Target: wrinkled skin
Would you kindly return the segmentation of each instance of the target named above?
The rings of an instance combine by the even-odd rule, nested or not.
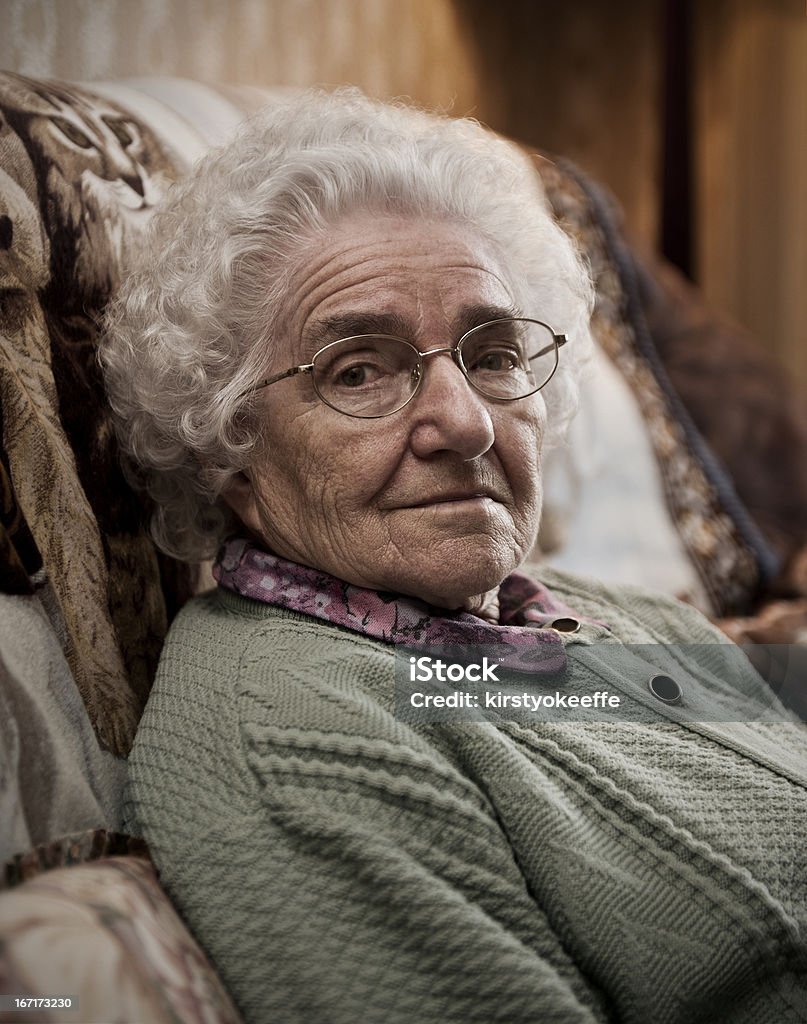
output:
[[[403,409],[382,419],[353,419],[319,402],[308,374],[279,381],[258,394],[267,418],[266,442],[248,472],[235,477],[225,496],[243,522],[272,552],[364,587],[412,595],[444,609],[466,609],[488,617],[496,616],[495,591],[501,581],[524,560],[535,538],[541,506],[540,451],[546,410],[540,394],[509,404],[485,398],[472,389],[448,354],[428,359],[424,379],[415,398]],[[309,244],[297,266],[269,374],[309,361],[323,339],[316,326],[333,315],[395,315],[403,324],[396,329],[423,351],[452,344],[474,324],[492,318],[479,311],[469,319],[470,309],[513,310],[516,300],[502,260],[492,246],[467,227],[455,223],[362,215],[345,219]]]

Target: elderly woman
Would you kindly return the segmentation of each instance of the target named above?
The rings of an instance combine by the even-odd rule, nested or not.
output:
[[[547,572],[539,584],[516,572],[533,546],[541,510],[541,450],[564,433],[588,341],[589,283],[572,246],[550,217],[529,164],[474,123],[441,119],[343,94],[305,95],[252,120],[233,143],[201,163],[155,219],[150,250],[123,290],[103,357],[121,439],[155,501],[154,534],[164,550],[191,560],[214,554],[218,588],[187,605],[172,629],[131,759],[129,819],[147,839],[165,885],[250,1021],[317,1022],[793,1022],[807,1020],[807,741],[774,705],[743,656],[694,612],[662,596]],[[440,692],[467,694],[464,711],[404,715],[395,699],[396,644],[433,650],[506,651],[493,665],[490,710],[465,682]],[[516,715],[506,697],[552,694],[553,716]],[[419,683],[412,710],[439,692]]]

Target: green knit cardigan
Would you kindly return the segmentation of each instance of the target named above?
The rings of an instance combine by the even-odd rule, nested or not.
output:
[[[548,572],[543,580],[582,616],[601,621],[564,637],[570,664],[560,690],[622,693],[633,720],[409,724],[394,715],[391,648],[385,643],[218,589],[186,606],[171,631],[130,761],[129,826],[146,837],[164,883],[249,1022],[280,1024],[445,1024],[591,1021],[774,1024],[807,1021],[807,738],[803,725],[781,722],[686,721],[700,708],[704,719],[748,718],[747,707],[771,701],[750,667],[731,678],[743,716],[726,713],[732,698],[720,681],[722,661],[735,652],[700,615],[668,598]],[[683,704],[669,707],[654,699],[646,684],[654,650],[684,690]],[[626,649],[620,672],[602,653],[617,643],[698,647]]]

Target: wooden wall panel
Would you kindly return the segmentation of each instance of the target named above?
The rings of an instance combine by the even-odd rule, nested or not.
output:
[[[0,67],[24,73],[82,80],[159,74],[264,86],[353,83],[378,96],[408,95],[421,104],[466,112],[477,105],[475,78],[451,0],[0,0]]]
[[[630,230],[651,246],[658,239],[660,124],[663,49],[661,34],[663,15],[661,0],[574,0],[568,4],[548,0],[454,0],[477,67],[480,119],[525,142],[568,156],[612,189],[623,206]]]
[[[807,395],[807,11],[804,0],[717,0],[695,6],[695,83],[697,278],[709,301],[726,310],[763,340],[769,351],[790,369],[795,380]]]

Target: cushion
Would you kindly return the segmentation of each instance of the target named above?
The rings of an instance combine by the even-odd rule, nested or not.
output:
[[[0,991],[36,997],[69,996],[78,1001],[78,1012],[55,1011],[6,1016],[0,1012],[0,1020],[11,1019],[95,1022],[142,1021],[152,1024],[200,1024],[238,1024],[240,1017],[202,950],[191,936],[159,886],[155,869],[149,860],[134,856],[119,856],[48,871],[0,895]]]
[[[537,156],[536,165],[559,223],[570,233],[589,262],[597,293],[591,327],[597,343],[630,387],[645,424],[660,477],[669,516],[704,591],[707,609],[717,616],[747,610],[778,570],[778,559],[735,490],[730,472],[721,464],[689,414],[684,401],[672,385],[646,320],[634,258],[622,235],[618,213],[609,197],[569,162]],[[604,553],[612,546],[609,534],[601,525],[593,540]],[[630,517],[635,494],[624,492],[626,518]],[[599,497],[590,491],[586,500],[596,505]],[[618,462],[622,453],[614,452],[611,459]]]
[[[668,507],[663,479],[639,402],[621,373],[601,347],[596,347],[590,371],[582,382],[580,407],[565,445],[547,452],[544,459],[544,505],[536,557],[557,568],[615,583],[636,584],[675,595],[709,614],[714,609]]]
[[[49,586],[43,582],[32,595],[0,595],[0,823],[0,864],[31,847],[63,835],[90,829],[119,827],[126,770],[125,762],[100,746],[58,639],[64,635],[58,605]]]

